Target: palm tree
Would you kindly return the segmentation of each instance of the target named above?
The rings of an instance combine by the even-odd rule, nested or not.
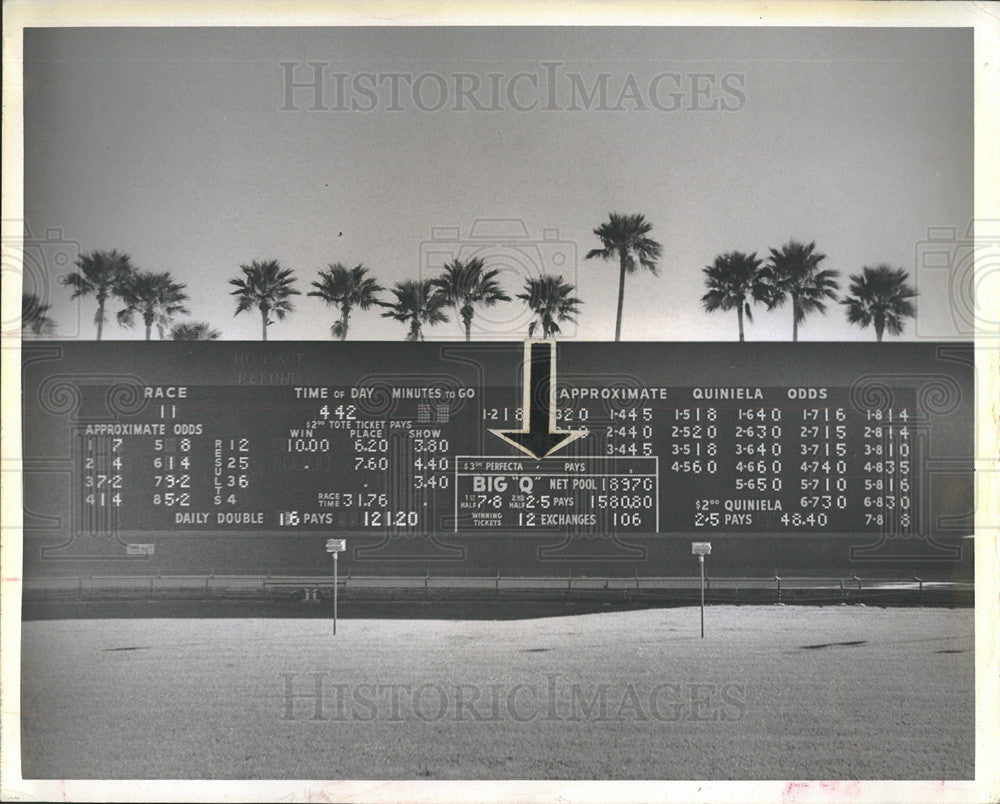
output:
[[[36,335],[48,334],[54,327],[54,321],[46,314],[52,307],[48,304],[43,304],[36,294],[28,294],[22,293],[22,310],[21,327],[22,331],[27,330]]]
[[[657,276],[658,268],[656,262],[660,255],[662,247],[660,243],[648,237],[653,225],[640,214],[626,215],[611,212],[608,220],[592,231],[601,240],[603,247],[587,252],[586,259],[598,257],[606,260],[618,257],[620,270],[615,340],[620,340],[624,293],[625,275],[638,272],[639,268],[645,268]]]
[[[528,336],[533,337],[536,326],[541,325],[544,338],[553,337],[560,332],[559,322],[567,322],[575,323],[582,300],[571,295],[575,290],[575,285],[563,282],[562,276],[544,275],[537,278],[527,278],[523,294],[517,294],[517,298],[524,300],[535,316],[529,326]]]
[[[170,331],[170,336],[172,340],[188,340],[201,341],[216,340],[221,337],[221,332],[210,327],[209,323],[201,322],[187,322],[175,324]]]
[[[704,268],[705,280],[708,291],[702,298],[703,306],[707,312],[736,310],[738,315],[739,341],[744,342],[744,317],[752,323],[751,303],[748,298],[755,302],[767,302],[769,298],[769,286],[765,281],[761,269],[762,260],[757,258],[756,252],[749,255],[736,251],[716,256],[713,264]]]
[[[874,324],[877,340],[881,343],[885,329],[895,336],[903,332],[903,320],[907,317],[915,317],[916,311],[911,299],[918,294],[907,282],[908,274],[903,268],[895,269],[886,263],[872,267],[863,267],[861,275],[851,275],[850,295],[840,302],[848,307],[847,315],[849,322],[859,324],[864,327]]]
[[[63,284],[73,289],[71,299],[92,294],[96,297],[98,307],[94,319],[97,329],[97,341],[101,340],[105,319],[105,305],[109,296],[121,296],[120,291],[124,282],[134,273],[129,257],[114,250],[108,251],[95,251],[81,256],[75,262],[80,271],[71,273],[60,280]]]
[[[272,312],[278,320],[283,320],[294,308],[289,297],[300,293],[293,286],[294,280],[291,269],[281,269],[277,260],[261,261],[253,260],[250,265],[240,265],[243,276],[228,281],[237,288],[230,293],[238,298],[236,314],[256,308],[260,311],[262,322],[262,340],[267,341],[267,328],[272,321],[270,317]]]
[[[319,272],[320,281],[311,283],[317,290],[311,291],[307,295],[321,298],[327,303],[339,308],[341,313],[340,319],[331,328],[332,336],[346,341],[350,315],[355,306],[365,311],[379,303],[377,294],[386,290],[379,285],[374,277],[368,276],[368,269],[361,264],[349,269],[340,263],[330,264],[327,270]]]
[[[504,292],[497,279],[500,273],[499,269],[486,270],[482,258],[474,257],[463,263],[457,258],[443,267],[442,275],[432,281],[445,297],[446,303],[454,308],[463,325],[466,342],[471,341],[471,328],[476,306],[490,307],[498,303],[512,300]]]
[[[145,326],[145,340],[150,340],[152,327],[156,324],[161,340],[174,315],[189,313],[183,303],[188,299],[184,284],[175,282],[169,272],[156,273],[147,271],[141,271],[131,276],[122,286],[121,294],[126,306],[117,315],[118,323],[130,329],[133,325],[136,314],[140,315]]]
[[[379,302],[387,310],[381,315],[409,325],[409,331],[406,337],[406,341],[419,341],[424,339],[422,327],[448,321],[443,309],[448,303],[442,292],[434,287],[432,280],[398,282],[391,291],[396,297],[396,302]]]
[[[782,305],[786,299],[791,298],[793,313],[793,341],[797,341],[799,323],[811,312],[825,313],[826,307],[823,298],[836,298],[838,272],[834,270],[820,270],[819,265],[827,256],[815,251],[815,242],[804,245],[795,241],[790,241],[779,250],[771,248],[769,262],[762,270],[763,279],[767,286],[767,302],[769,309]]]

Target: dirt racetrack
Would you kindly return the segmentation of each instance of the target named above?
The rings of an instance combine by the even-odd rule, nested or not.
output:
[[[121,619],[28,621],[23,624],[22,689],[22,771],[27,778],[220,778],[385,779],[411,778],[786,779],[969,779],[974,771],[973,609],[746,606],[707,609],[707,639],[699,640],[697,608],[626,611],[503,621],[343,619],[334,637],[328,621],[315,619]]]

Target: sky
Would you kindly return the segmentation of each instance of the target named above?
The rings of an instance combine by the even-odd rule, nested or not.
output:
[[[71,300],[57,278],[73,268],[58,255],[118,248],[141,270],[168,271],[188,288],[191,319],[208,322],[228,339],[259,339],[259,315],[235,313],[229,282],[252,259],[274,259],[293,270],[303,293],[330,263],[365,264],[383,285],[433,275],[443,259],[476,255],[498,269],[507,294],[520,293],[526,276],[556,272],[577,286],[582,303],[578,324],[564,326],[565,338],[607,341],[614,333],[618,265],[583,258],[600,244],[592,231],[613,212],[645,214],[662,249],[659,277],[646,273],[627,278],[622,337],[627,340],[734,340],[737,334],[736,312],[704,313],[702,269],[720,253],[737,250],[765,255],[789,240],[814,241],[846,291],[849,275],[881,262],[907,269],[918,292],[918,325],[908,321],[903,339],[946,337],[957,333],[948,271],[926,258],[928,231],[955,229],[960,242],[973,216],[972,29],[744,28],[424,28],[143,28],[31,29],[24,31],[25,213],[29,253],[24,285],[49,303],[59,337],[94,338],[94,299]],[[269,328],[269,339],[327,340],[338,312],[303,294],[288,319]],[[478,312],[474,338],[524,338],[529,318],[521,302]],[[811,316],[800,328],[800,340],[872,340],[874,332],[847,324],[844,307],[832,303],[827,316]],[[354,311],[348,339],[402,339],[407,328],[372,311]],[[790,340],[791,308],[756,309],[747,340]],[[110,304],[106,339],[143,338],[142,326],[127,331],[113,321],[118,303]],[[458,339],[461,324],[452,319],[426,332],[427,338]],[[320,64],[320,110],[311,86],[312,63]]]

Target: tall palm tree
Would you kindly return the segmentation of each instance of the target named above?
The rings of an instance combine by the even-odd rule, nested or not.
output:
[[[915,317],[916,311],[911,299],[918,294],[908,283],[908,274],[903,268],[895,269],[886,263],[873,267],[863,267],[861,275],[851,275],[850,295],[840,302],[848,307],[847,314],[849,322],[865,327],[874,324],[877,339],[880,343],[886,330],[894,336],[903,332],[903,320],[907,317]]]
[[[415,281],[411,280],[397,283],[391,292],[396,296],[396,302],[379,302],[387,310],[381,315],[409,325],[409,331],[406,337],[406,341],[419,341],[424,339],[422,328],[425,325],[431,326],[449,320],[442,310],[448,303],[443,293],[435,287],[431,280]]]
[[[244,276],[228,280],[236,289],[230,293],[237,297],[237,308],[234,316],[257,307],[261,315],[262,323],[262,340],[267,342],[267,330],[273,313],[278,320],[283,320],[294,308],[289,297],[300,293],[294,289],[294,279],[291,269],[282,269],[277,260],[259,261],[254,260],[248,265],[239,266]]]
[[[471,341],[471,329],[476,306],[490,307],[500,302],[510,301],[511,297],[507,296],[497,279],[500,273],[499,269],[486,270],[483,260],[474,256],[464,263],[457,258],[443,267],[442,274],[432,281],[445,297],[446,303],[454,308],[463,325],[466,342]]]
[[[762,270],[764,280],[768,285],[767,300],[769,309],[782,305],[787,299],[791,298],[793,313],[793,341],[797,341],[799,323],[811,312],[826,313],[825,298],[835,299],[839,287],[835,278],[839,273],[834,270],[820,270],[819,265],[827,256],[815,251],[815,243],[804,244],[794,241],[790,241],[779,250],[771,248],[769,261]]]
[[[161,340],[164,336],[165,331],[175,315],[189,313],[183,303],[188,299],[184,284],[175,282],[169,272],[156,273],[147,271],[140,271],[131,276],[123,285],[121,294],[126,306],[117,314],[117,321],[124,327],[131,328],[134,324],[136,314],[141,317],[145,326],[145,340],[150,340],[152,327],[156,325]]]
[[[120,253],[116,250],[106,251],[96,251],[82,255],[75,261],[79,271],[71,273],[61,279],[61,283],[73,289],[72,298],[90,295],[94,295],[98,305],[94,320],[97,327],[97,341],[101,340],[105,319],[105,306],[109,296],[120,296],[123,283],[135,272],[128,255]]]
[[[215,329],[211,328],[209,324],[204,322],[186,322],[175,324],[170,331],[170,336],[172,340],[188,340],[201,341],[216,340],[221,337],[221,332]]]
[[[524,300],[535,315],[529,326],[528,336],[533,337],[536,327],[540,325],[544,338],[553,337],[560,332],[559,322],[567,322],[575,323],[582,300],[571,295],[576,290],[574,285],[564,282],[562,276],[546,275],[535,278],[528,278],[525,283],[523,294],[517,294],[517,298]]]
[[[706,312],[737,310],[739,341],[744,342],[744,318],[752,323],[751,300],[755,302],[767,302],[769,298],[769,287],[765,280],[761,270],[762,260],[758,258],[755,252],[749,255],[736,251],[716,256],[713,264],[704,268],[705,280],[708,291],[701,299]]]
[[[619,261],[619,282],[615,340],[620,341],[625,279],[626,274],[634,274],[642,267],[657,275],[658,269],[656,262],[661,253],[662,245],[648,236],[653,226],[640,214],[628,215],[611,212],[608,220],[593,231],[602,243],[602,248],[592,250],[585,255],[587,259],[598,257],[607,260],[617,257]]]
[[[21,327],[22,331],[27,330],[36,335],[48,334],[54,327],[54,320],[46,314],[51,309],[51,305],[42,303],[36,294],[30,294],[22,293],[22,308]]]
[[[346,340],[351,312],[355,306],[362,310],[368,310],[379,303],[377,294],[384,291],[374,277],[368,276],[368,269],[361,264],[349,269],[340,263],[330,264],[327,270],[319,272],[320,281],[311,283],[317,290],[311,291],[307,295],[321,298],[327,303],[339,308],[341,313],[340,319],[330,328],[333,336],[342,340]]]

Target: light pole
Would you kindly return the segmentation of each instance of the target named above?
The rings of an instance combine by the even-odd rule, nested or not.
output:
[[[338,598],[338,559],[339,553],[346,550],[346,539],[331,539],[326,540],[326,551],[332,553],[334,561],[334,569],[333,624],[332,632],[335,636],[337,632]]]
[[[692,554],[697,555],[699,559],[701,588],[700,593],[701,605],[700,603],[701,615],[701,638],[705,637],[704,624],[705,592],[705,556],[711,553],[711,543],[707,542],[692,542]]]

